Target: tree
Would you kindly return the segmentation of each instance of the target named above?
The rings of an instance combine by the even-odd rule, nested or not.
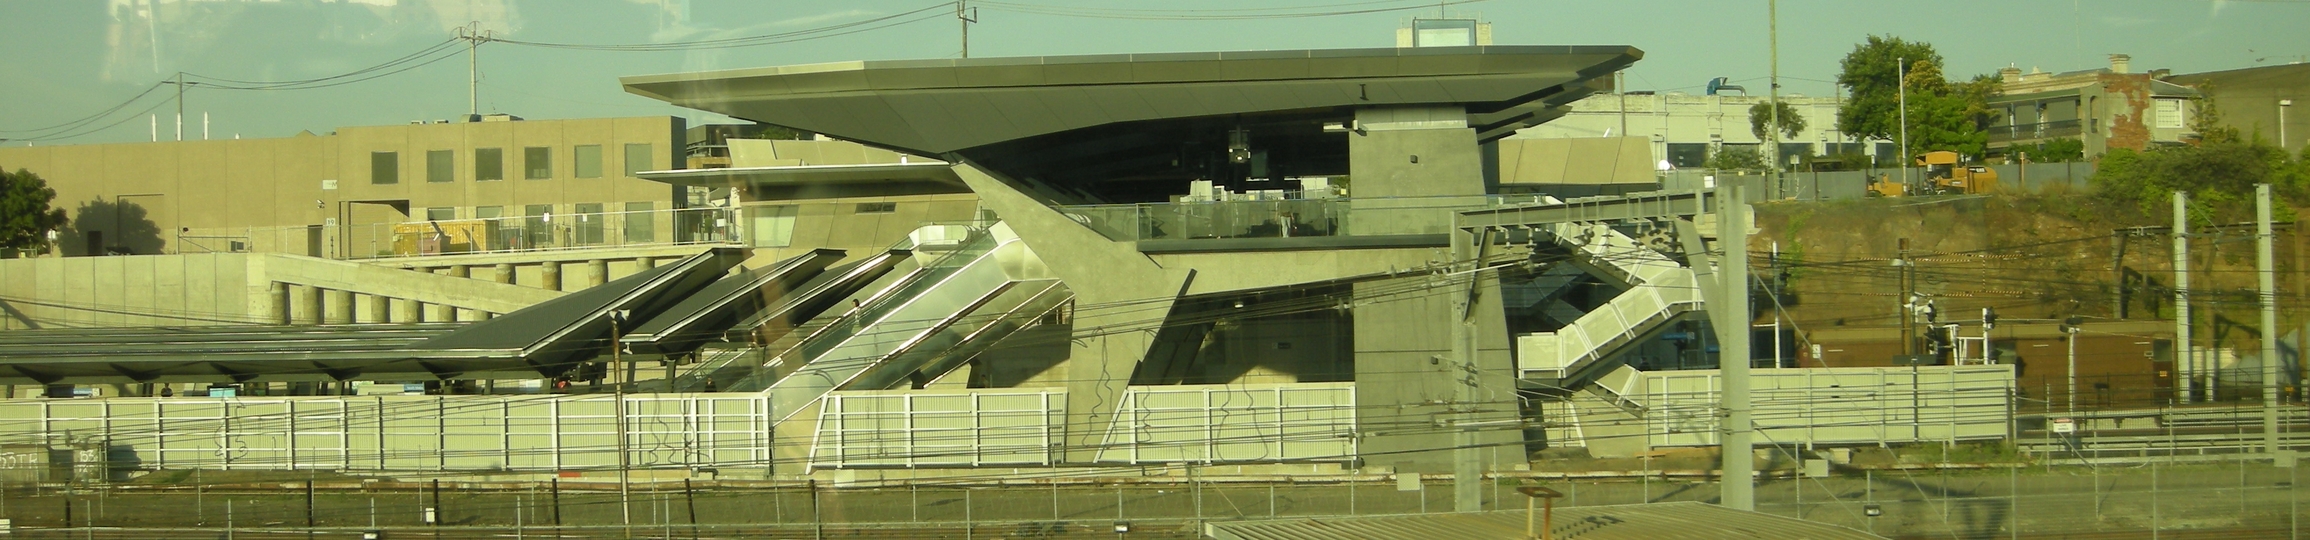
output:
[[[48,233],[64,226],[67,221],[64,210],[49,208],[56,195],[41,177],[21,168],[12,173],[0,168],[0,249],[39,250],[48,244]]]
[[[2192,112],[2189,119],[2189,128],[2199,136],[2198,144],[2214,144],[2242,142],[2243,138],[2238,130],[2234,127],[2223,125],[2221,112],[2217,105],[2215,97],[2216,88],[2213,82],[2207,81],[2197,86],[2198,95],[2191,98]]]
[[[2029,162],[2036,163],[2074,162],[2083,160],[2084,145],[2081,140],[2074,138],[2057,138],[2043,141],[2027,147],[2016,147],[2012,149],[2025,156]]]
[[[1906,126],[1908,155],[1945,149],[1967,155],[1980,155],[1988,139],[1982,129],[1993,116],[1985,101],[1999,89],[1994,77],[1982,76],[1963,83],[1949,83],[1942,71],[1943,60],[1930,44],[1906,41],[1892,37],[1871,36],[1843,59],[1838,83],[1850,89],[1853,97],[1841,107],[1838,127],[1847,134],[1900,142],[1903,129],[1901,101],[1906,86],[1907,118]],[[1899,65],[1904,60],[1910,64],[1905,68]]]
[[[1763,170],[1768,168],[1768,162],[1759,151],[1734,148],[1722,149],[1711,155],[1704,164],[1704,168],[1727,170]]]
[[[2305,171],[2305,164],[2270,144],[2241,142],[2207,142],[2195,146],[2165,147],[2145,151],[2117,148],[2102,156],[2091,181],[2098,195],[2114,201],[2136,205],[2147,215],[2157,216],[2169,203],[2173,191],[2190,192],[2192,221],[2202,224],[2243,221],[2252,215],[2255,184],[2271,183],[2277,195],[2291,202],[2278,205],[2279,219],[2290,219],[2293,205],[2310,199],[2310,171]]]
[[[1748,111],[1753,134],[1760,140],[1769,140],[1768,124],[1773,121],[1772,111],[1777,108],[1779,112],[1780,131],[1784,140],[1798,138],[1807,127],[1806,119],[1792,106],[1784,101],[1779,102],[1757,102]]]

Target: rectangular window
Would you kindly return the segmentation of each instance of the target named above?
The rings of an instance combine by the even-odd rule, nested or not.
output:
[[[398,183],[398,157],[396,152],[372,152],[371,159],[371,183],[379,185]]]
[[[426,209],[426,221],[444,221],[456,219],[456,208],[452,207],[431,207]]]
[[[603,213],[604,205],[599,203],[579,203],[573,205],[572,216],[575,220],[575,242],[584,245],[593,245],[605,243],[605,220],[607,216]]]
[[[454,150],[431,150],[426,153],[427,163],[427,183],[445,183],[454,181]]]
[[[476,208],[475,213],[475,219],[494,219],[503,217],[503,207],[499,206],[481,206]]]
[[[524,209],[525,218],[522,227],[525,241],[519,247],[523,249],[534,249],[551,246],[555,237],[553,227],[552,204],[526,205]]]
[[[1667,143],[1667,160],[1676,168],[1698,168],[1704,166],[1708,155],[1708,145],[1704,143]]]
[[[485,245],[475,246],[476,249],[489,250],[505,249],[512,245],[512,241],[518,232],[518,228],[512,227],[507,227],[503,218],[503,206],[477,206],[473,215],[475,219],[485,220],[485,232],[487,241]]]
[[[863,214],[890,213],[895,212],[896,202],[868,202],[866,203],[857,203],[854,209],[854,214]]]
[[[551,156],[550,147],[525,147],[523,153],[525,179],[548,179],[552,177]]]
[[[580,145],[573,148],[573,154],[575,161],[573,169],[574,176],[578,178],[598,178],[602,176],[601,151],[601,145]]]
[[[2156,103],[2157,109],[2157,128],[2182,128],[2185,124],[2183,114],[2182,100],[2174,99],[2157,99]]]
[[[654,241],[654,223],[653,204],[649,202],[627,202],[624,207],[625,212],[622,216],[624,240],[629,244],[648,243]]]
[[[475,181],[496,181],[504,179],[503,167],[504,165],[503,148],[476,148],[474,152]]]
[[[652,155],[652,145],[647,143],[630,143],[624,145],[624,171],[627,176],[633,176],[639,172],[651,170],[655,167]]]
[[[748,225],[747,233],[753,247],[784,247],[790,244],[797,210],[796,206],[785,205],[781,206],[757,206],[745,208]]]

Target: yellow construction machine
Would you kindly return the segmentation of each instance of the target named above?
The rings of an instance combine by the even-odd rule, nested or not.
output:
[[[1914,194],[1980,194],[1992,192],[1997,188],[1997,174],[1987,167],[1962,165],[1958,153],[1946,151],[1934,151],[1917,156],[1916,165],[1925,169],[1925,177],[1920,185],[1912,187],[1883,175],[1869,182],[1867,188],[1869,195],[1879,197],[1897,197]]]

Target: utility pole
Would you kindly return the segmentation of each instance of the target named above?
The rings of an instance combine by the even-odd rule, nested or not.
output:
[[[469,75],[469,121],[478,116],[478,67],[477,50],[480,43],[491,39],[493,32],[483,32],[480,28],[478,21],[471,21],[468,26],[459,29],[459,38],[468,41]]]
[[[180,71],[176,75],[176,119],[176,141],[184,141],[184,92],[185,86],[184,73]]]
[[[2285,456],[2286,452],[2279,447],[2278,418],[2280,405],[2278,340],[2281,334],[2277,322],[2277,316],[2274,262],[2274,235],[2272,231],[2271,186],[2266,183],[2256,185],[2256,227],[2260,312],[2262,333],[2261,354],[2264,415],[2262,424],[2265,452],[2273,456]],[[2292,459],[2280,457],[2279,466],[2292,466]]]
[[[618,381],[614,387],[615,423],[617,440],[616,445],[620,494],[621,526],[625,529],[626,537],[631,537],[630,478],[631,463],[628,448],[627,417],[625,406],[625,381]],[[628,312],[622,309],[612,311],[609,315],[612,330],[609,341],[612,357],[609,376],[614,377],[622,362],[621,347],[618,342],[620,326]]]
[[[967,0],[956,0],[956,17],[959,22],[961,30],[961,58],[969,58],[969,31],[970,25],[976,22],[975,9],[967,7]]]
[[[1771,144],[1772,167],[1774,198],[1782,198],[1787,188],[1784,184],[1786,176],[1782,173],[1784,164],[1781,150],[1782,138],[1781,117],[1780,112],[1781,104],[1778,99],[1777,0],[1768,0],[1770,76],[1768,94],[1769,120],[1768,128]]]
[[[1712,320],[1719,336],[1720,346],[1719,363],[1723,384],[1721,399],[1721,504],[1730,508],[1746,511],[1754,510],[1753,432],[1750,417],[1750,322],[1747,250],[1747,206],[1744,187],[1734,183],[1720,183],[1719,240],[1724,253],[1719,265],[1719,296],[1712,303],[1721,305]]]
[[[2173,228],[2173,250],[2175,322],[2175,368],[2182,376],[2179,384],[2183,385],[2182,398],[2185,402],[2196,402],[2199,393],[2196,384],[2198,369],[2193,348],[2189,290],[2190,285],[2187,207],[2188,196],[2186,192],[2176,191],[2172,198]]]
[[[1909,154],[1910,150],[1907,137],[1906,106],[1906,65],[1905,58],[1897,58],[1897,100],[1899,110],[1901,161],[1895,165],[1904,173],[1901,180],[1905,193],[1912,187],[1909,175],[1910,159]]]

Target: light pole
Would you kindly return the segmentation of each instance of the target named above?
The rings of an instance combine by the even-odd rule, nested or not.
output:
[[[1897,57],[1897,100],[1899,112],[1899,127],[1901,152],[1901,161],[1895,165],[1903,172],[1901,184],[1906,195],[1910,186],[1909,171],[1910,164],[1909,153],[1909,145],[1906,133],[1907,128],[1906,117],[1906,66],[1905,57]]]
[[[122,228],[123,200],[132,197],[156,197],[166,195],[161,193],[137,193],[133,194],[116,195],[113,210],[113,227],[114,241],[120,243],[124,250],[128,247],[125,241],[125,235],[121,233]],[[105,246],[96,246],[101,250]]]

